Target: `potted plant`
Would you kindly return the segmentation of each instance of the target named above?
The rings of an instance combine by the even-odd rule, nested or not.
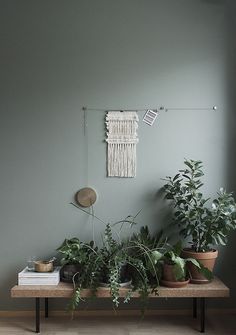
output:
[[[158,233],[152,235],[149,230],[148,226],[143,226],[138,233],[133,234],[129,241],[129,254],[133,257],[139,259],[142,263],[146,270],[149,285],[151,288],[155,288],[159,286],[161,270],[155,259],[153,259],[153,252],[162,253],[166,252],[167,242],[168,238],[163,236],[163,232],[162,230]]]
[[[132,292],[136,290],[139,291],[142,304],[142,312],[144,312],[149,293],[153,292],[157,292],[156,289],[159,284],[159,277],[157,267],[152,260],[151,255],[153,250],[159,250],[159,247],[163,246],[162,233],[155,237],[151,236],[147,227],[142,227],[139,233],[132,235],[129,239],[121,240],[119,235],[117,241],[113,237],[113,227],[108,223],[102,237],[102,244],[101,248],[96,248],[91,244],[79,243],[83,246],[79,250],[84,251],[79,255],[83,257],[73,257],[74,262],[79,262],[80,266],[79,274],[75,273],[72,279],[74,287],[74,293],[67,308],[73,312],[82,299],[81,294],[81,288],[88,288],[92,290],[92,296],[95,296],[98,288],[102,286],[109,288],[113,304],[115,308],[119,306],[120,302],[120,298],[119,293],[120,287],[128,287],[124,302],[129,302]],[[68,249],[64,247],[68,245],[68,240],[58,249],[62,252],[67,252],[61,262],[66,262],[72,257],[68,257]],[[125,220],[125,222],[134,222],[129,220],[134,217],[129,216]],[[124,220],[118,222],[123,224]],[[74,238],[73,241],[78,241]]]
[[[163,237],[163,233],[162,231],[154,236],[151,235],[147,226],[141,228],[139,232],[127,239],[119,242],[113,239],[111,226],[107,223],[103,238],[103,245],[99,252],[101,256],[102,264],[102,281],[106,283],[106,286],[110,288],[111,297],[116,308],[119,304],[119,287],[132,284],[125,298],[125,302],[129,301],[132,291],[139,291],[142,304],[142,312],[144,312],[149,293],[153,292],[158,294],[158,289],[160,277],[159,264],[155,264],[152,255],[154,251],[164,251],[166,247],[166,238]]]
[[[188,269],[186,265],[189,262],[193,264],[200,269],[201,267],[198,261],[192,258],[182,258],[180,254],[182,250],[182,245],[179,241],[174,247],[170,246],[169,250],[162,253],[158,251],[153,251],[152,258],[155,264],[161,264],[162,268],[161,285],[173,288],[183,287],[187,285],[190,281],[189,276]]]
[[[170,200],[173,207],[173,224],[179,228],[179,233],[186,239],[190,239],[190,248],[184,249],[181,255],[186,258],[196,258],[202,265],[202,270],[200,273],[193,264],[189,264],[191,275],[191,282],[196,283],[205,283],[209,281],[209,270],[212,272],[218,251],[213,247],[217,245],[226,245],[229,233],[236,228],[236,204],[231,192],[227,193],[222,187],[219,191],[216,198],[212,201],[209,207],[210,198],[205,198],[200,190],[203,185],[201,178],[204,174],[202,170],[203,165],[201,161],[189,160],[184,160],[185,168],[180,170],[174,177],[166,177],[164,180],[168,183],[164,184],[165,198]]]
[[[127,270],[127,263],[128,259],[126,251],[124,242],[117,241],[113,238],[111,225],[107,223],[104,233],[103,238],[103,242],[102,246],[99,251],[101,266],[101,271],[99,281],[99,285],[102,286],[109,287],[112,299],[116,307],[119,305],[119,300],[118,302],[119,294],[119,287],[125,287],[131,285],[131,279]]]
[[[109,223],[107,224],[103,236],[103,246],[99,249],[93,250],[92,254],[90,254],[91,259],[82,270],[82,275],[73,278],[74,289],[74,293],[68,307],[71,311],[75,310],[80,301],[84,299],[81,298],[81,288],[87,288],[92,289],[92,296],[96,295],[96,292],[99,287],[104,286],[110,289],[111,296],[114,307],[118,307],[120,302],[119,292],[120,286],[126,286],[132,282],[132,287],[128,285],[129,289],[124,300],[125,303],[129,301],[133,290],[138,289],[142,298],[147,297],[149,292],[149,285],[145,267],[140,259],[136,258],[130,254],[127,241],[119,242],[114,239],[112,235],[112,229]],[[132,268],[134,271],[128,271],[128,267]]]
[[[91,216],[106,226],[102,239],[102,246],[96,253],[96,258],[94,262],[99,268],[95,271],[91,269],[96,288],[94,290],[94,295],[98,286],[106,286],[110,288],[111,295],[114,307],[118,307],[119,303],[119,287],[124,286],[132,282],[132,286],[128,292],[124,302],[128,302],[133,289],[134,290],[138,290],[143,301],[143,305],[145,304],[150,290],[152,290],[148,275],[144,258],[146,257],[150,251],[148,247],[144,247],[137,241],[137,237],[141,234],[137,234],[122,241],[120,236],[124,225],[128,225],[131,227],[137,223],[136,219],[141,210],[135,215],[129,215],[123,219],[110,224],[111,223],[106,224],[105,221],[95,215],[94,210],[90,212],[82,208],[75,203],[71,203],[74,207]],[[81,280],[75,289],[75,293],[82,287],[92,288],[90,285],[86,286]],[[79,303],[79,298],[76,304],[76,296],[74,302],[74,308]],[[156,287],[158,280],[156,275],[155,285]],[[113,239],[113,233],[115,233],[117,238]],[[140,253],[136,251],[141,248],[142,249]],[[150,237],[148,232],[147,240]],[[119,227],[119,229],[115,229],[115,227]],[[156,241],[154,237],[152,241]],[[73,301],[72,303],[72,310],[73,308]]]
[[[80,273],[82,269],[86,266],[95,250],[94,242],[86,243],[82,242],[76,237],[69,239],[65,239],[61,246],[56,250],[62,255],[61,262],[62,266],[61,273],[61,280],[65,282],[72,282],[74,275]]]

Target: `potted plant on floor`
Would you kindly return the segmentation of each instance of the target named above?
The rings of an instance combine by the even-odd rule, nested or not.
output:
[[[201,161],[189,160],[184,160],[185,168],[180,170],[174,177],[166,177],[164,180],[168,183],[164,184],[165,198],[171,201],[173,208],[173,224],[179,228],[179,233],[186,239],[190,238],[190,248],[184,249],[181,255],[186,258],[195,258],[201,263],[202,267],[201,272],[192,264],[188,264],[191,274],[191,282],[196,283],[207,283],[209,280],[209,270],[212,272],[218,251],[213,247],[217,245],[226,245],[229,233],[236,228],[236,204],[231,192],[227,193],[222,187],[219,191],[216,198],[212,201],[211,206],[208,206],[210,198],[205,198],[200,190],[203,185],[201,178],[204,174],[202,170],[203,165]]]

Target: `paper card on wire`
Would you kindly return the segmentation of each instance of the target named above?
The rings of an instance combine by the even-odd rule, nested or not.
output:
[[[152,126],[155,120],[158,115],[159,114],[157,110],[147,110],[143,118],[143,122],[144,122],[149,125]]]

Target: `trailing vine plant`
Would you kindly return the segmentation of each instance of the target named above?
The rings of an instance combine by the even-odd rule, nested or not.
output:
[[[101,248],[96,247],[94,241],[87,243],[81,242],[76,238],[69,240],[65,240],[63,244],[58,250],[63,254],[62,263],[65,264],[72,260],[81,265],[81,270],[73,276],[74,293],[67,308],[73,312],[81,301],[85,301],[82,295],[82,288],[89,288],[91,291],[91,297],[96,296],[97,288],[105,284],[109,289],[114,308],[118,307],[120,303],[120,297],[119,292],[121,282],[133,282],[127,290],[126,296],[122,299],[124,303],[129,303],[133,291],[138,291],[142,302],[142,313],[147,303],[149,294],[154,292],[157,295],[160,276],[160,270],[159,265],[153,261],[152,252],[156,250],[164,249],[166,241],[162,236],[162,232],[154,237],[150,233],[147,227],[142,227],[138,233],[134,234],[126,240],[121,240],[120,234],[125,224],[131,227],[136,224],[136,219],[140,211],[135,216],[129,215],[124,219],[112,224],[106,224],[102,239],[102,244]],[[95,215],[94,211],[90,212],[72,203],[76,207],[104,224],[105,222]],[[118,232],[113,228],[119,227]],[[116,234],[116,239],[112,236]]]

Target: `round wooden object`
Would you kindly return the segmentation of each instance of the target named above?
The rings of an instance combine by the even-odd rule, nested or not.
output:
[[[87,188],[87,187],[78,191],[75,196],[75,199],[78,204],[83,207],[89,207],[94,204],[97,198],[96,191],[91,188]]]

